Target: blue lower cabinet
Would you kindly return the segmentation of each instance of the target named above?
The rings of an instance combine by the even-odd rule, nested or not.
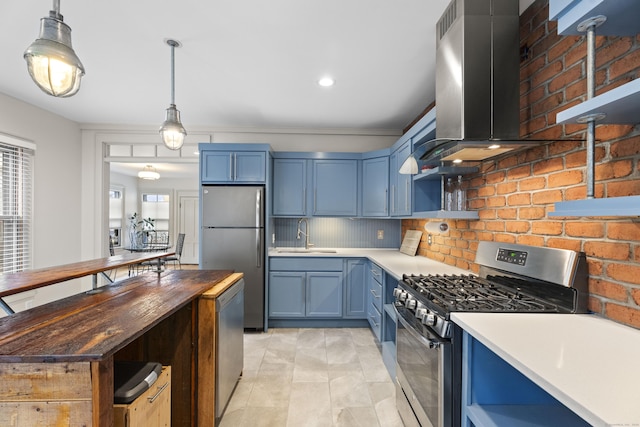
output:
[[[269,316],[277,318],[296,318],[305,317],[306,313],[306,303],[305,293],[306,273],[296,272],[271,272],[269,275]]]
[[[279,257],[271,260],[271,270],[269,274],[269,317],[277,319],[303,318],[312,319],[326,318],[331,319],[343,317],[343,258],[329,258],[293,257],[289,258]]]
[[[324,318],[335,317],[342,317],[343,300],[342,297],[342,272],[307,272],[306,289],[306,317],[320,317]]]
[[[359,319],[363,319],[367,318],[367,289],[366,276],[368,263],[366,259],[347,259],[345,262],[345,285],[344,289],[345,293],[345,308],[344,317]]]
[[[463,358],[461,403],[463,420],[461,425],[468,426],[541,426],[586,427],[590,425],[511,365],[466,332],[463,332]]]

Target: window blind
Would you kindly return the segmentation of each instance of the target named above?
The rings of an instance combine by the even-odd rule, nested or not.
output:
[[[13,142],[14,138],[0,136],[0,229],[2,245],[0,249],[0,274],[16,272],[31,268],[31,245],[33,174],[33,162],[34,150],[30,148],[30,143],[23,143],[13,144],[5,141]]]

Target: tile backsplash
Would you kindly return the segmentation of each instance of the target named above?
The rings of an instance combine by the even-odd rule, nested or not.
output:
[[[309,218],[310,242],[316,247],[343,248],[399,248],[401,241],[401,221],[392,219],[330,218]],[[304,247],[304,234],[298,241],[297,236],[298,218],[276,218],[274,224],[276,247]],[[383,238],[377,239],[381,229]],[[304,233],[305,229],[303,222],[300,227]]]

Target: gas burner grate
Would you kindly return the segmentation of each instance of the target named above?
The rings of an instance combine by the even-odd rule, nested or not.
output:
[[[518,285],[522,285],[521,281],[508,284],[509,279],[502,278],[502,283],[471,275],[429,275],[409,276],[405,275],[402,280],[426,301],[445,312],[462,311],[497,312],[558,312],[558,307],[542,299],[520,291]]]

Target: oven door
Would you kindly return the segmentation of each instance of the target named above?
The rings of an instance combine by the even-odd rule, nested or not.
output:
[[[397,383],[399,387],[397,395],[397,407],[406,426],[417,426],[416,421],[423,427],[447,427],[453,425],[453,403],[454,395],[451,387],[452,379],[451,341],[440,337],[431,329],[417,320],[411,312],[399,305],[396,309],[397,317]]]

